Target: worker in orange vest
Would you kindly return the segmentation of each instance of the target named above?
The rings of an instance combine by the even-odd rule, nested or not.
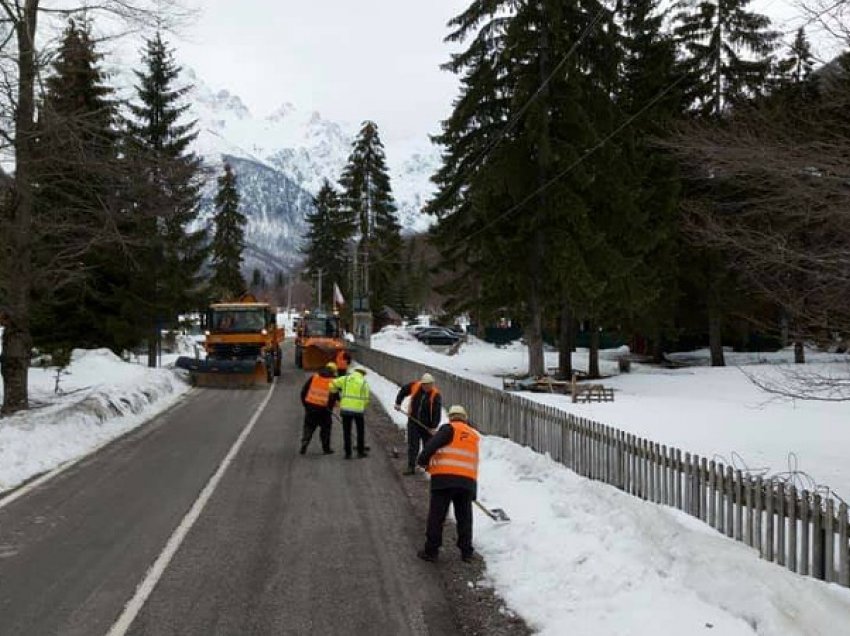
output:
[[[395,402],[395,410],[402,411],[401,405],[404,399],[409,397],[407,430],[408,452],[408,465],[403,475],[414,475],[417,456],[420,451],[420,440],[423,447],[430,440],[433,433],[439,425],[441,418],[442,399],[440,393],[436,388],[433,376],[429,373],[424,373],[420,380],[406,384],[398,392]]]
[[[472,531],[472,502],[476,499],[478,471],[480,434],[469,424],[467,413],[463,406],[453,405],[449,410],[449,423],[441,427],[425,446],[418,459],[419,465],[425,467],[430,475],[431,493],[425,547],[416,554],[425,561],[436,561],[442,542],[443,527],[450,503],[453,507],[457,526],[457,544],[463,560],[467,562],[473,560]]]
[[[349,352],[344,349],[341,349],[337,351],[334,362],[337,368],[337,375],[340,377],[347,375],[348,369],[352,358]]]
[[[301,392],[301,400],[305,410],[303,432],[300,449],[300,454],[305,454],[316,428],[320,428],[320,438],[324,455],[328,455],[334,452],[330,445],[333,407],[338,398],[338,393],[331,390],[331,385],[336,375],[336,365],[332,361],[317,373],[313,374],[304,385]]]

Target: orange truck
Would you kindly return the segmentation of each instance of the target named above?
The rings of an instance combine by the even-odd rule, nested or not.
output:
[[[277,326],[275,309],[267,303],[260,302],[249,293],[235,301],[212,304],[207,311],[204,349],[206,353],[206,359],[179,357],[176,366],[189,370],[194,385],[203,386],[236,387],[270,383],[281,374],[281,347],[285,334],[283,328]]]
[[[316,370],[335,360],[339,351],[347,349],[342,334],[339,317],[336,313],[330,313],[319,311],[305,312],[299,324],[296,336],[295,366],[307,370]]]

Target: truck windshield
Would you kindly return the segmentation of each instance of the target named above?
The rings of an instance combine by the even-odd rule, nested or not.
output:
[[[255,310],[216,310],[212,312],[212,319],[211,324],[213,332],[238,333],[255,333],[260,331],[265,328],[264,314],[263,310]]]
[[[312,317],[304,320],[303,326],[304,330],[304,336],[311,337],[327,337],[336,338],[339,334],[338,319],[335,317]]]

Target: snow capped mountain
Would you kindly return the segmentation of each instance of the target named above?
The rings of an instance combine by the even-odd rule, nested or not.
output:
[[[217,173],[224,160],[231,162],[237,175],[243,211],[248,216],[246,267],[271,271],[284,268],[294,263],[306,226],[304,219],[312,205],[311,197],[316,194],[326,178],[335,185],[346,163],[359,126],[325,119],[320,113],[300,111],[293,103],[285,103],[266,116],[256,116],[237,95],[209,87],[192,70],[186,70],[184,79],[194,86],[191,99],[191,113],[198,121],[199,134],[195,149]],[[410,144],[410,148],[387,150],[387,158],[401,223],[405,231],[422,231],[428,227],[430,220],[419,212],[433,190],[429,178],[439,166],[439,151],[425,140],[420,145]],[[206,198],[205,218],[212,214],[213,186]]]

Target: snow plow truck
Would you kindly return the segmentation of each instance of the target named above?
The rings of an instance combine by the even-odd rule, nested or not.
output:
[[[273,382],[275,376],[281,375],[281,347],[284,337],[284,329],[277,327],[275,310],[267,303],[259,302],[249,293],[235,301],[212,304],[207,311],[204,348],[206,353],[206,359],[179,357],[175,366],[189,370],[193,385],[216,387],[246,387]]]
[[[335,313],[329,313],[321,311],[305,312],[299,324],[296,339],[295,366],[307,370],[319,370],[328,363],[335,361],[338,352],[346,348],[341,330],[339,316]]]

